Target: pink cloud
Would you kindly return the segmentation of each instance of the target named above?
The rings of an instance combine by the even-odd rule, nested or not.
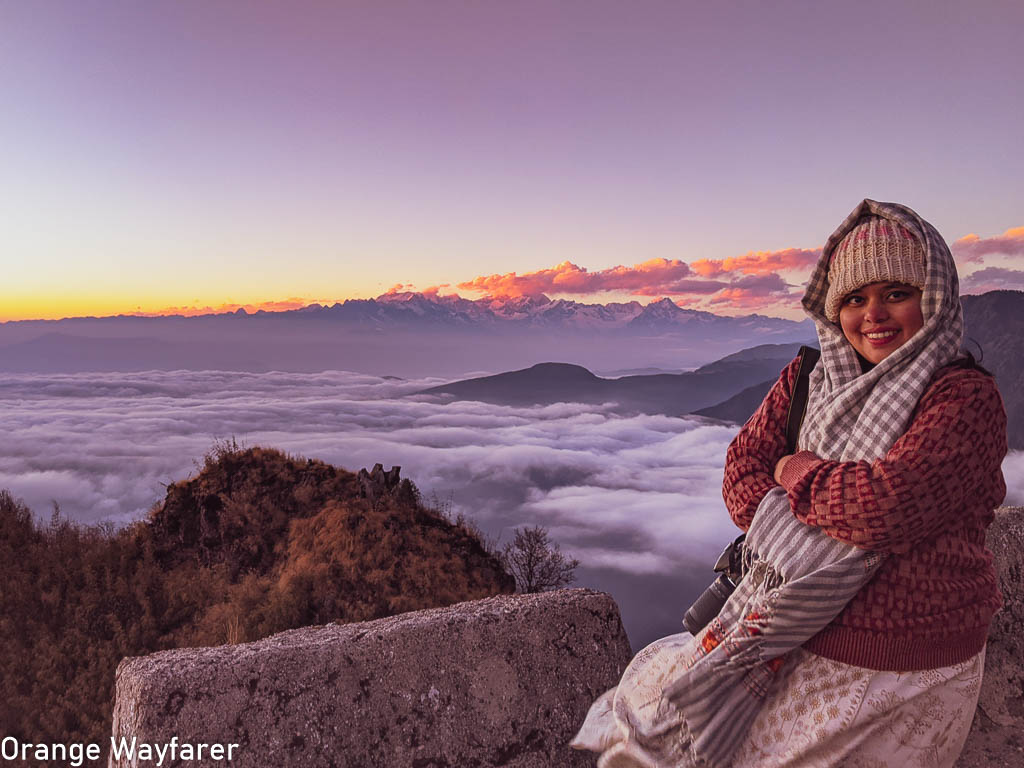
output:
[[[1024,226],[1007,229],[1002,235],[988,238],[981,238],[975,234],[969,234],[955,241],[950,248],[960,262],[971,263],[981,263],[984,256],[992,254],[1024,255]]]
[[[1024,290],[1024,270],[1020,270],[997,267],[987,267],[976,271],[960,280],[961,294],[979,294],[994,290]]]
[[[817,261],[821,254],[821,249],[808,249],[791,248],[775,251],[753,251],[738,257],[730,257],[722,260],[700,259],[691,263],[692,271],[704,277],[717,277],[721,275],[736,272],[748,275],[762,275],[784,270],[810,269]]]
[[[520,275],[514,272],[499,275],[481,276],[469,281],[457,284],[458,288],[486,293],[495,296],[525,296],[549,293],[562,293],[583,295],[604,292],[622,291],[638,295],[660,295],[664,293],[666,286],[672,286],[693,273],[684,261],[656,258],[630,267],[618,266],[595,272],[591,272],[568,261],[563,262],[554,267]]]
[[[483,276],[458,284],[457,288],[483,292],[495,297],[516,297],[555,293],[585,295],[606,292],[625,292],[633,295],[653,297],[674,297],[680,305],[710,307],[715,304],[719,310],[725,305],[741,309],[757,308],[792,309],[798,307],[799,294],[776,272],[768,269],[768,265],[775,264],[781,269],[805,268],[816,260],[821,251],[801,249],[788,249],[783,251],[754,253],[735,258],[717,261],[705,260],[689,265],[679,260],[653,259],[630,267],[618,266],[592,273],[568,261],[554,267],[520,275],[515,273]],[[707,279],[710,277],[724,277],[733,279]]]
[[[794,288],[776,273],[750,275],[736,280],[705,302],[709,306],[726,304],[732,307],[742,309],[780,308],[793,309],[799,307],[799,300],[803,294],[802,290]]]

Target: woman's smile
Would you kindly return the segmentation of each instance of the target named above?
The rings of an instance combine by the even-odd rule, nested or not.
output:
[[[884,346],[893,342],[900,333],[899,329],[887,328],[875,331],[864,332],[864,335],[873,346]]]

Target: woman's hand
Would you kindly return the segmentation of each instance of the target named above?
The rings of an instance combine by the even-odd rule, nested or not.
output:
[[[779,459],[775,466],[773,477],[777,484],[782,485],[781,478],[781,474],[786,464],[793,456],[792,454],[788,454]]]

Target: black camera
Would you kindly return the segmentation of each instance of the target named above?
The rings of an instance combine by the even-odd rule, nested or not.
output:
[[[742,576],[742,545],[746,535],[741,535],[724,549],[714,567],[719,576],[697,599],[687,611],[683,619],[684,627],[695,636],[717,615],[735,589]]]

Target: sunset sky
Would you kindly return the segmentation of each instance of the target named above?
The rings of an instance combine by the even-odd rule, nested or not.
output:
[[[389,2],[41,1],[0,3],[0,320],[128,313],[293,306],[375,296],[394,288],[478,296],[542,292],[593,303],[662,297],[727,315],[753,311],[794,317],[800,285],[825,238],[863,197],[904,202],[935,224],[954,248],[966,292],[1024,287],[1024,188],[1022,4],[1017,2],[724,2],[561,0]]]

